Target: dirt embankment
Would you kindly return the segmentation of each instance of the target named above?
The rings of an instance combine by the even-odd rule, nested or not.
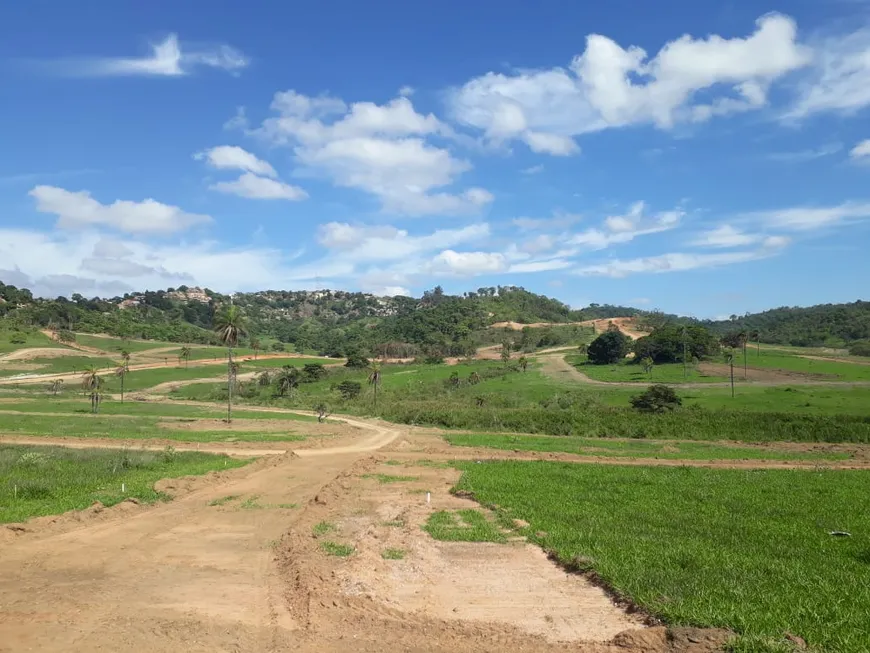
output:
[[[489,328],[499,328],[520,331],[525,328],[541,328],[563,326],[580,326],[593,327],[598,334],[604,331],[612,324],[615,325],[624,333],[634,340],[647,334],[637,329],[637,318],[633,317],[616,317],[612,318],[589,320],[578,322],[552,323],[545,322],[533,323],[522,323],[509,321],[493,323]]]

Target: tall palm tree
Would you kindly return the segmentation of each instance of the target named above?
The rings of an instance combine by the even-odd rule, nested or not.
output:
[[[179,359],[185,361],[185,368],[188,368],[189,362],[191,355],[191,349],[187,346],[183,346],[180,351]]]
[[[127,349],[122,349],[120,353],[122,360],[123,365],[129,372],[129,366],[131,358],[131,354]]]
[[[124,384],[126,375],[130,369],[125,365],[123,364],[115,369],[114,374],[120,379],[121,393],[121,403],[125,402],[124,401]]]
[[[256,338],[252,338],[250,342],[250,346],[254,351],[254,359],[257,360],[258,353],[261,348],[261,344],[260,340]]]
[[[377,408],[377,400],[378,388],[381,382],[381,368],[379,363],[372,363],[370,367],[370,373],[368,377],[368,383],[373,386],[374,394],[374,407]]]
[[[103,379],[99,374],[99,368],[95,366],[88,366],[82,376],[82,387],[90,400],[92,413],[97,414],[101,400],[102,402],[102,393],[101,388],[103,383]]]
[[[228,396],[228,414],[227,421],[231,423],[232,415],[232,393],[234,377],[233,368],[233,358],[232,349],[238,344],[239,339],[247,335],[247,321],[238,306],[230,304],[224,306],[216,313],[214,321],[214,330],[219,340],[228,349],[228,376],[227,380]]]

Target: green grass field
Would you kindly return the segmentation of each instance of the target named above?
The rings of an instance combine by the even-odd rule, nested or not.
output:
[[[33,517],[56,514],[85,508],[97,501],[110,506],[132,497],[144,502],[152,502],[164,498],[152,488],[159,479],[202,474],[214,470],[221,470],[243,466],[249,461],[195,452],[150,452],[123,450],[66,449],[59,447],[0,445],[0,523],[19,522]]]
[[[706,443],[692,442],[594,439],[565,436],[538,436],[499,434],[479,434],[457,433],[443,436],[451,445],[462,447],[482,447],[504,450],[538,452],[561,452],[587,456],[673,459],[686,460],[791,460],[799,461],[812,460],[847,460],[849,454],[804,452],[732,446],[719,446]]]
[[[65,348],[64,346],[49,338],[36,329],[17,331],[0,327],[0,354],[10,353],[10,352],[25,348]],[[14,339],[23,339],[22,343],[10,342]]]
[[[624,360],[617,364],[609,365],[596,365],[588,362],[586,356],[578,354],[569,354],[564,358],[567,362],[575,366],[577,370],[594,380],[607,382],[665,383],[670,384],[712,382],[724,382],[730,380],[724,376],[709,376],[701,374],[694,365],[688,365],[684,371],[682,363],[672,363],[655,365],[649,374],[643,371],[643,367],[629,359]]]
[[[5,364],[0,360],[0,377],[8,377],[22,375],[47,374],[61,374],[73,372],[81,372],[90,366],[95,366],[100,369],[113,368],[120,365],[120,361],[102,357],[76,356],[62,356],[60,357],[52,357],[36,358],[25,361],[27,365],[39,365],[37,369],[28,370],[14,369],[17,361]],[[6,365],[14,367],[10,370]]]
[[[543,462],[490,462],[482,464],[457,464],[464,472],[457,489],[472,492],[481,503],[498,505],[503,515],[528,521],[527,535],[571,567],[592,570],[611,588],[669,624],[731,628],[741,636],[734,650],[753,653],[790,651],[784,638],[786,632],[805,638],[814,651],[870,651],[867,616],[870,611],[870,585],[866,582],[870,560],[870,513],[865,509],[870,490],[870,474],[858,471],[754,471],[578,465]],[[835,530],[851,533],[847,538],[830,536]]]
[[[6,435],[14,435],[120,439],[157,439],[184,442],[225,442],[229,441],[264,442],[298,441],[304,438],[292,433],[270,432],[235,431],[229,426],[219,430],[189,430],[181,428],[172,428],[173,423],[182,424],[182,422],[146,416],[126,417],[107,415],[64,415],[62,419],[54,415],[40,415],[5,413],[0,412],[1,421],[0,432]],[[286,415],[291,421],[298,416]],[[158,426],[162,420],[166,426]]]

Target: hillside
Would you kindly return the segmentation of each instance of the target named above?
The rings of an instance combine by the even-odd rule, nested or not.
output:
[[[505,336],[485,327],[497,322],[546,323],[554,325],[535,336],[526,335],[521,342],[527,347],[562,344],[577,338],[577,329],[556,327],[590,319],[635,313],[634,309],[593,305],[579,312],[561,302],[514,286],[482,288],[459,296],[446,295],[439,286],[419,297],[380,297],[363,293],[339,291],[265,291],[225,295],[206,289],[182,287],[136,293],[106,299],[81,297],[49,299],[34,298],[29,291],[0,283],[0,314],[7,329],[14,326],[53,328],[88,333],[104,333],[127,338],[142,338],[174,342],[213,343],[213,317],[217,306],[231,301],[240,306],[248,318],[250,336],[294,344],[295,349],[342,356],[354,352],[371,353],[379,351],[393,355],[416,355],[429,352],[443,356],[462,355],[475,346],[498,343]]]
[[[764,343],[800,346],[819,346],[840,347],[856,341],[870,339],[870,301],[857,301],[849,304],[827,304],[808,307],[782,307],[758,313],[732,317],[728,320],[701,322],[719,335],[735,331],[758,332],[758,340]]]

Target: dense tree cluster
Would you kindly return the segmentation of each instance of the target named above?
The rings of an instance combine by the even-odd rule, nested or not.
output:
[[[636,340],[633,344],[634,360],[639,362],[650,358],[655,364],[680,362],[684,361],[684,352],[687,361],[707,358],[715,355],[720,351],[719,343],[715,335],[705,328],[700,326],[665,325],[656,329],[650,334]]]

